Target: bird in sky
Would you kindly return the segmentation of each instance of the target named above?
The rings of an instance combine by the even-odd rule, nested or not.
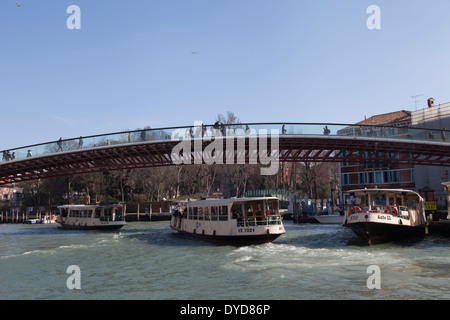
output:
[[[19,8],[20,7],[20,3],[17,1],[16,0],[16,4]]]

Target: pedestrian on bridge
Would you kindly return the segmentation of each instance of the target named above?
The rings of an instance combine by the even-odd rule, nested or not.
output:
[[[57,141],[57,145],[58,147],[57,152],[60,151],[62,151],[62,137],[59,137],[61,138]]]

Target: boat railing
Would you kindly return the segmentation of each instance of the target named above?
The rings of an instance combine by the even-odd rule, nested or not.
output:
[[[115,215],[114,217],[112,216],[101,216],[99,217],[100,221],[111,221],[109,222],[116,221],[123,221],[123,216],[121,215]]]
[[[256,217],[245,218],[239,219],[237,221],[238,226],[245,227],[258,226],[279,225],[281,224],[281,216],[277,215],[274,216]]]
[[[408,212],[412,211],[416,211],[403,205],[386,205],[388,206],[382,205],[376,205],[378,206],[365,207],[367,206],[361,207],[353,207],[353,212],[351,213],[378,213],[389,214],[397,216],[399,216],[405,219],[409,219],[410,213]]]

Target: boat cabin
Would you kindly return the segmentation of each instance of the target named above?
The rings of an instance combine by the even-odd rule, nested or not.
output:
[[[63,205],[58,207],[60,214],[57,221],[63,228],[78,229],[116,229],[122,227],[125,223],[124,208],[126,207],[121,203],[103,203],[98,205]]]
[[[281,217],[279,214],[278,199],[274,198],[272,199],[257,199],[253,200],[243,199],[212,200],[204,201],[201,200],[188,203],[187,208],[187,220],[212,221],[221,221],[236,220],[237,226],[249,226],[281,224]]]
[[[57,207],[60,211],[60,216],[63,218],[93,219],[98,219],[101,221],[124,221],[123,207],[115,205],[65,205]]]
[[[350,214],[358,212],[359,213],[365,212],[368,213],[387,213],[407,219],[409,219],[411,213],[414,212],[420,211],[423,205],[423,201],[419,195],[413,192],[408,192],[399,190],[398,192],[380,189],[379,191],[366,191],[364,190],[352,192],[351,195],[354,199],[353,202],[354,204],[349,211]]]

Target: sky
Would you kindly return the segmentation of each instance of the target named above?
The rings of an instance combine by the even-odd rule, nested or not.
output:
[[[193,125],[194,121],[213,123],[219,113],[233,112],[243,122],[354,123],[373,115],[401,110],[415,111],[415,94],[419,110],[426,106],[427,97],[435,97],[436,104],[450,102],[450,23],[448,19],[450,4],[449,0],[276,0],[39,0],[12,0],[0,0],[0,97],[1,121],[0,150],[69,138],[150,127],[155,128]],[[366,26],[372,15],[366,10],[371,4],[380,7],[380,29],[370,29]],[[80,8],[80,29],[68,29],[67,22],[74,22],[73,11],[66,12],[72,4]]]

